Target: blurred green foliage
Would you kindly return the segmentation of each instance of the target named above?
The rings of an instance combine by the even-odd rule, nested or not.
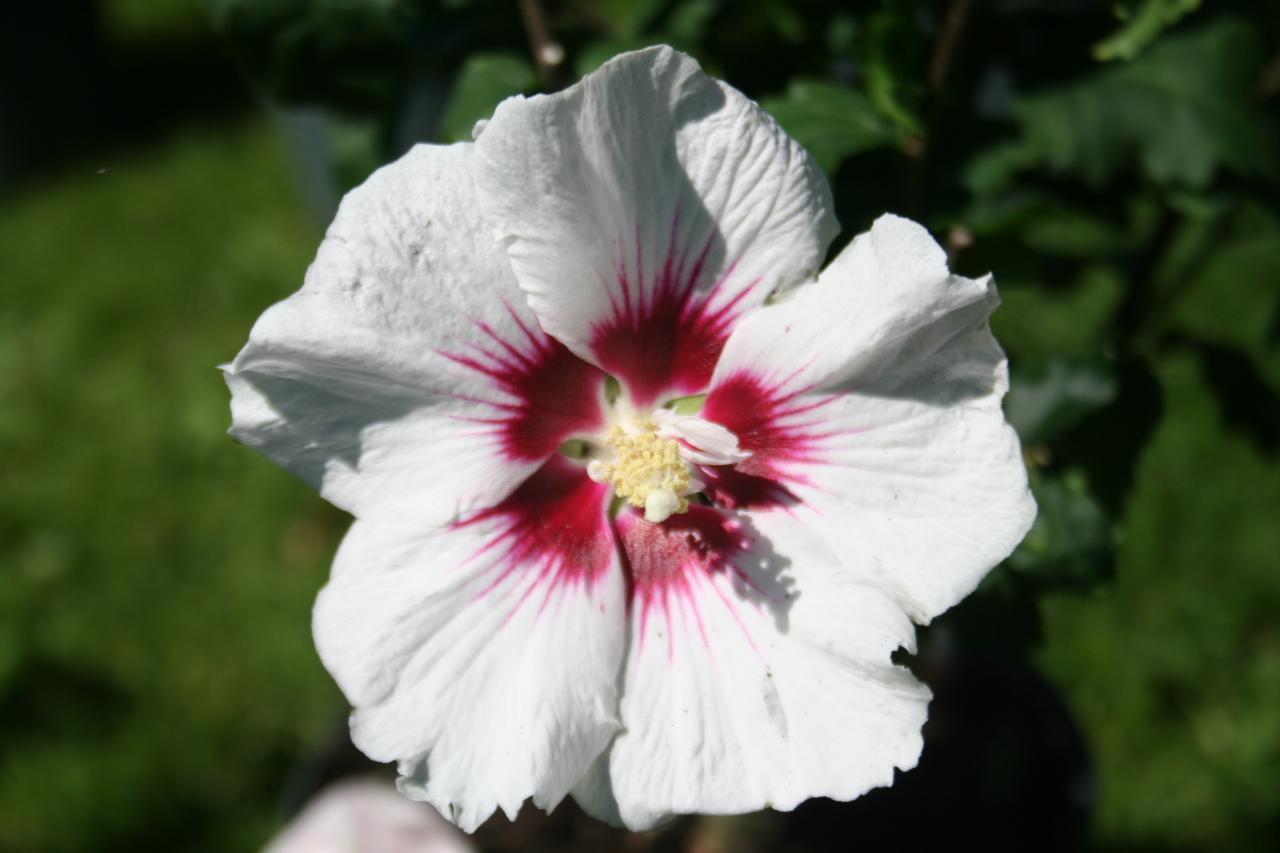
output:
[[[1139,4],[1125,3],[1117,4],[1117,14],[1124,21],[1123,25],[1112,34],[1094,46],[1093,54],[1098,60],[1132,59],[1158,37],[1162,31],[1197,9],[1200,5],[1200,0],[1143,0]]]
[[[0,309],[0,440],[6,462],[0,470],[0,702],[0,850],[252,849],[274,827],[282,788],[297,756],[326,738],[340,706],[309,641],[309,608],[336,541],[338,514],[297,487],[289,476],[234,450],[225,436],[226,394],[214,366],[234,352],[255,312],[293,288],[317,237],[296,206],[279,145],[263,127],[179,135],[159,153],[134,154],[101,173],[63,180],[0,210],[0,257],[5,258],[5,298]]]
[[[446,142],[470,141],[476,122],[490,115],[499,102],[507,97],[534,88],[537,81],[533,70],[524,58],[515,54],[493,53],[477,53],[467,58],[456,78],[441,124],[439,136]]]
[[[243,849],[261,843],[281,819],[280,798],[296,768],[323,747],[344,706],[311,651],[307,612],[343,525],[340,516],[279,470],[226,440],[227,396],[213,365],[233,355],[259,311],[297,286],[337,194],[417,141],[462,141],[505,95],[563,86],[625,48],[671,42],[762,103],[829,172],[846,240],[887,209],[930,224],[964,274],[995,272],[1005,303],[992,322],[1012,361],[1008,416],[1021,433],[1041,516],[1026,541],[971,599],[925,631],[924,648],[945,638],[1012,658],[1031,657],[1064,696],[1091,749],[1097,777],[1094,841],[1103,850],[1273,850],[1280,831],[1280,524],[1280,5],[1242,2],[1005,0],[847,4],[826,0],[571,0],[541,4],[565,61],[539,69],[515,5],[491,0],[217,0],[145,4],[136,0],[93,7],[105,52],[157,62],[181,49],[219,58],[218,75],[239,75],[273,118],[188,110],[147,139],[88,135],[80,159],[68,158],[0,203],[0,450],[0,727],[0,850]]]
[[[828,172],[834,172],[845,159],[860,152],[893,144],[899,136],[890,118],[877,110],[868,96],[854,89],[826,82],[800,79],[791,81],[784,95],[763,100],[761,104],[791,135],[801,140],[814,159]]]
[[[1009,187],[1024,170],[1039,168],[1084,181],[1090,188],[1101,188],[1136,159],[1145,175],[1156,185],[1200,189],[1209,186],[1220,169],[1245,177],[1274,177],[1280,158],[1274,121],[1260,106],[1255,89],[1263,57],[1261,39],[1244,21],[1228,20],[1189,33],[1172,35],[1133,63],[1115,65],[1051,91],[1016,99],[1012,109],[1020,125],[1020,139],[986,152],[969,170],[970,187],[980,195]]]

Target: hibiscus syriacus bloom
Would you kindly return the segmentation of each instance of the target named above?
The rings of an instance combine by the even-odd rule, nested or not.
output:
[[[949,275],[943,253],[918,224],[885,215],[817,274],[836,227],[828,185],[810,157],[752,102],[667,47],[621,55],[562,94],[505,100],[469,145],[418,146],[346,197],[299,292],[264,313],[226,375],[233,394],[233,434],[298,474],[355,517],[313,614],[318,652],[353,706],[352,739],[372,759],[399,762],[400,788],[472,831],[498,807],[512,817],[527,797],[548,810],[570,792],[589,813],[639,829],[676,813],[790,809],[809,796],[851,799],[916,764],[930,692],[889,655],[914,646],[914,629],[959,601],[1021,538],[1034,516],[1017,440],[1001,414],[1007,364],[986,323],[998,300],[991,282]]]

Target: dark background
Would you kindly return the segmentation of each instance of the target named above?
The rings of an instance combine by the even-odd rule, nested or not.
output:
[[[547,820],[528,807],[514,827],[496,817],[475,838],[487,850],[937,850],[1268,851],[1280,847],[1280,4],[1261,2],[1027,0],[849,3],[771,0],[438,0],[107,0],[6,5],[0,34],[0,851],[256,849],[326,780],[361,765],[345,743],[345,705],[310,648],[309,607],[347,520],[282,471],[226,438],[227,394],[214,365],[233,357],[259,312],[297,287],[340,194],[414,142],[458,140],[505,95],[563,87],[616,52],[657,42],[674,44],[767,107],[830,173],[845,241],[887,210],[926,222],[966,275],[994,271],[1005,302],[993,322],[1013,365],[1007,412],[1022,436],[1041,516],[1025,543],[970,599],[926,629],[914,666],[936,692],[921,767],[853,805],[811,802],[792,814],[680,820],[661,832],[626,837],[597,826],[567,803]],[[558,65],[531,59],[550,40],[565,50]]]

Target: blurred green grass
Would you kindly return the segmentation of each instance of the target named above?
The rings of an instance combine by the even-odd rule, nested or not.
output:
[[[259,311],[297,286],[319,236],[295,200],[291,172],[268,126],[192,130],[166,144],[115,161],[101,174],[86,169],[31,191],[0,212],[0,256],[5,259],[6,296],[0,310],[0,433],[5,462],[0,473],[0,674],[0,850],[249,849],[275,824],[284,778],[297,758],[337,723],[344,705],[311,650],[308,612],[342,526],[341,519],[301,485],[226,437],[227,392],[215,365],[234,355]]]

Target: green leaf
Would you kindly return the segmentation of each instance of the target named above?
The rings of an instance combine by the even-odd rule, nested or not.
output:
[[[1071,470],[1060,476],[1041,476],[1031,483],[1039,513],[1030,531],[1007,561],[1011,569],[1033,580],[1041,587],[1087,586],[1109,578],[1114,572],[1113,552],[1114,538],[1113,528],[1099,504],[1090,493],[1082,472]]]
[[[331,166],[333,179],[343,193],[361,183],[384,161],[379,122],[365,118],[338,113],[331,113],[324,116],[331,150]]]
[[[805,147],[826,172],[833,173],[844,159],[862,151],[895,145],[901,137],[890,122],[878,112],[867,96],[855,90],[821,81],[799,80],[792,82],[784,96],[761,100],[761,106],[776,118],[783,128]]]
[[[1094,46],[1092,55],[1100,61],[1131,60],[1153,42],[1165,30],[1199,7],[1201,0],[1144,0],[1135,13],[1126,6],[1119,7],[1127,21],[1118,30]]]
[[[1115,223],[1084,212],[1064,210],[1056,212],[1056,215],[1035,217],[1028,222],[1022,233],[1026,244],[1030,249],[1047,254],[1067,257],[1090,258],[1104,255],[1112,251],[1118,237],[1127,236]]]
[[[1228,213],[1237,206],[1238,200],[1228,194],[1222,193],[1199,192],[1174,188],[1166,195],[1165,200],[1171,208],[1192,221],[1203,222],[1213,221]]]
[[[780,3],[767,3],[762,5],[762,12],[768,18],[769,24],[776,38],[787,44],[796,45],[803,43],[808,36],[808,28],[805,17],[794,9]]]
[[[1055,200],[1028,217],[1021,230],[1021,239],[1027,247],[1041,254],[1083,259],[1104,258],[1138,250],[1151,235],[1155,224],[1150,205],[1135,200],[1128,203],[1126,215],[1121,218],[1116,210],[1104,217],[1099,211],[1085,207],[1077,207]]]
[[[1193,32],[1169,37],[1132,63],[1113,67],[1066,87],[1018,99],[1013,108],[1022,130],[1020,139],[994,147],[971,162],[965,180],[977,192],[995,192],[1016,184],[1019,173],[1034,168],[1081,180],[1097,189],[1135,162],[1150,181],[1165,185],[1204,189],[1221,170],[1245,177],[1276,174],[1280,159],[1280,136],[1272,119],[1257,105],[1253,82],[1263,59],[1257,34],[1240,21],[1227,21]]]
[[[470,141],[475,122],[490,116],[498,104],[507,97],[530,90],[536,85],[536,75],[530,64],[518,55],[502,53],[478,53],[470,56],[462,68],[455,83],[442,121],[440,136],[447,142]]]
[[[634,37],[643,31],[661,11],[665,0],[593,0],[591,5],[602,18],[608,21],[612,31],[621,37]]]
[[[282,103],[339,105],[348,113],[376,114],[392,109],[403,79],[403,63],[411,49],[407,23],[415,19],[421,11],[413,0],[331,0],[320,3],[301,0],[204,0],[214,31],[224,37],[249,76]]]
[[[664,38],[673,46],[696,45],[703,40],[707,26],[718,7],[718,0],[687,0],[678,5],[671,12],[663,29]]]
[[[918,28],[913,25],[911,14],[914,10],[911,4],[888,2],[882,10],[872,15],[861,32],[859,55],[867,93],[873,104],[905,135],[919,135],[922,126],[919,116],[919,108],[925,88],[919,73],[924,66]]]
[[[1044,364],[1022,369],[1015,373],[1005,403],[1006,416],[1025,444],[1042,442],[1067,431],[1089,415],[1112,402],[1117,395],[1119,384],[1112,368],[1104,362],[1055,359]]]
[[[979,196],[990,195],[1011,185],[1019,173],[1036,165],[1040,160],[1040,152],[1022,139],[995,144],[982,151],[965,166],[962,175],[962,181],[971,192]]]

